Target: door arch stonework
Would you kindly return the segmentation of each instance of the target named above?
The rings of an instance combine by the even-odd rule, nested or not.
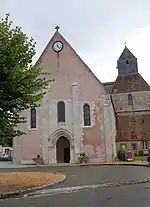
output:
[[[56,146],[57,140],[61,137],[65,137],[69,140],[70,144],[70,145],[73,149],[74,145],[74,141],[72,135],[68,130],[64,129],[59,129],[57,130],[53,133],[52,134],[48,140],[49,141],[49,145],[52,146]]]
[[[57,142],[61,137],[65,137],[68,141],[70,146],[70,163],[74,163],[74,141],[72,135],[68,130],[64,129],[59,129],[57,130],[53,133],[52,134],[49,138],[48,140],[49,156],[49,164],[56,164],[57,162]]]

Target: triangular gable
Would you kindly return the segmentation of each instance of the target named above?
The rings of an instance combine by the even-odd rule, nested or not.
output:
[[[57,31],[56,31],[48,43],[40,56],[37,61],[38,62],[40,63],[42,59],[42,57],[48,48],[51,43],[52,43],[54,38],[57,37],[58,39],[62,39],[71,49],[83,64],[86,68],[91,74],[94,78],[97,82],[98,81],[99,84],[104,87],[102,83],[101,82],[91,70],[85,63],[81,58],[72,47],[64,37]]]

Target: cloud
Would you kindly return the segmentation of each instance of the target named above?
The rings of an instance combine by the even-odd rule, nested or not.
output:
[[[81,0],[59,0],[55,1],[51,0],[12,0],[1,0],[0,15],[3,16],[6,12],[10,12],[12,20],[17,24],[23,27],[23,30],[30,36],[34,37],[37,43],[37,56],[39,56],[54,32],[54,26],[59,25],[60,27],[60,31],[71,44],[84,61],[89,65],[101,81],[110,81],[115,79],[117,74],[116,65],[117,58],[118,58],[124,47],[124,43],[126,40],[128,48],[138,57],[139,65],[139,70],[146,80],[150,82],[149,61],[149,37],[150,33],[149,29],[150,23],[150,14],[149,12],[150,4],[149,0],[140,1],[142,0],[112,0]]]
[[[0,5],[0,19],[2,16],[3,18],[6,11],[9,4],[9,0],[1,0]]]

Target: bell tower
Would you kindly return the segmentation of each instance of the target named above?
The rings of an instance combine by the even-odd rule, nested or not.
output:
[[[117,62],[118,75],[120,76],[122,75],[126,75],[138,73],[138,67],[137,58],[131,53],[129,49],[125,46],[125,47]]]

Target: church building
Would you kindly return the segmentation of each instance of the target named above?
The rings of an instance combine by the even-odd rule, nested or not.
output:
[[[117,62],[118,76],[116,80],[112,85],[112,87],[109,92],[111,94],[116,120],[116,132],[117,130],[116,139],[116,144],[118,150],[120,147],[124,147],[127,149],[136,153],[142,149],[146,155],[149,153],[150,139],[150,87],[149,85],[138,72],[138,67],[137,58],[131,53],[126,46],[122,53]]]
[[[148,126],[150,122],[150,87],[138,72],[137,58],[126,47],[117,62],[118,76],[115,82],[101,83],[86,64],[82,60],[67,41],[59,32],[58,28],[41,55],[38,61],[40,65],[39,69],[44,77],[50,81],[49,86],[39,108],[33,108],[22,113],[27,118],[27,122],[19,125],[19,128],[27,134],[13,139],[13,162],[17,164],[28,164],[33,163],[32,158],[38,155],[43,156],[44,164],[71,163],[77,163],[80,153],[85,152],[89,158],[89,162],[103,162],[114,161],[117,155],[117,151],[122,147],[126,147],[129,150],[137,151],[143,147],[146,154],[149,150],[150,130]]]

